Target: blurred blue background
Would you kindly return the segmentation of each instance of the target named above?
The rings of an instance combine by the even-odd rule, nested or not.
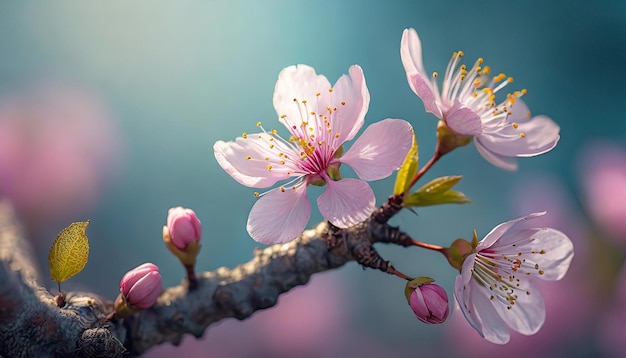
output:
[[[403,29],[414,27],[421,36],[426,70],[443,73],[453,51],[464,50],[468,63],[481,56],[494,70],[515,77],[510,90],[528,88],[525,100],[534,114],[547,114],[561,126],[561,142],[552,152],[535,158],[521,160],[518,172],[508,173],[489,164],[470,146],[459,149],[439,162],[427,176],[465,175],[457,188],[474,200],[472,205],[422,208],[417,216],[404,211],[393,222],[420,240],[445,245],[459,237],[470,238],[475,227],[481,237],[500,222],[552,205],[564,219],[551,225],[573,235],[571,224],[585,226],[576,247],[582,276],[574,282],[593,281],[592,259],[581,261],[589,247],[622,247],[603,239],[586,207],[581,180],[581,159],[585,151],[601,140],[626,149],[626,116],[621,106],[626,99],[626,0],[597,2],[551,1],[502,2],[498,1],[282,1],[3,2],[0,6],[0,149],[0,193],[16,201],[44,269],[48,248],[59,231],[73,221],[89,220],[90,258],[84,272],[63,284],[66,290],[87,289],[113,299],[117,295],[119,278],[129,269],[149,260],[160,267],[166,287],[180,283],[184,270],[160,242],[168,208],[179,205],[195,209],[205,228],[198,270],[210,270],[247,261],[256,245],[244,228],[255,190],[241,186],[224,173],[214,160],[212,146],[216,140],[231,140],[245,131],[254,131],[256,122],[272,123],[276,118],[271,99],[279,70],[298,62],[310,65],[333,82],[354,63],[363,67],[371,98],[366,124],[390,117],[407,119],[414,125],[423,164],[434,150],[436,121],[409,88],[398,52]],[[438,327],[419,323],[405,302],[402,280],[350,264],[340,270],[316,275],[308,286],[280,299],[277,307],[245,322],[230,320],[211,327],[199,343],[189,336],[180,348],[158,347],[145,356],[170,356],[177,349],[195,357],[282,356],[445,356],[462,352],[465,356],[499,354],[488,341],[473,345],[449,344],[476,334],[455,318]],[[452,287],[455,273],[440,256],[414,248],[379,247],[381,254],[410,276],[432,276],[446,289],[452,302]],[[598,336],[581,340],[553,334],[548,324],[537,336],[546,336],[540,351],[579,356],[612,354]],[[380,204],[391,193],[393,177],[372,184]],[[623,256],[614,253],[606,274],[615,278]],[[604,286],[604,303],[611,302],[614,291]],[[529,349],[519,335],[512,342],[519,349]],[[310,226],[322,220],[315,209]],[[596,329],[601,323],[594,321],[585,330]],[[548,309],[548,321],[556,316]],[[568,315],[577,316],[576,307]]]

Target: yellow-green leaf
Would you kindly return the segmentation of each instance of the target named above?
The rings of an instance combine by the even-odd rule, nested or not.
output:
[[[444,193],[454,187],[462,178],[462,176],[445,176],[438,178],[434,179],[420,188],[417,192],[421,192],[427,194],[432,195]]]
[[[405,197],[404,204],[406,206],[425,206],[442,204],[453,203],[459,204],[472,202],[463,193],[451,190],[461,179],[461,176],[447,176],[434,179],[409,196]]]
[[[394,187],[394,195],[406,194],[409,189],[410,182],[417,171],[418,165],[418,146],[414,133],[413,136],[413,143],[411,148],[408,152],[401,167],[399,169],[397,174],[396,181]]]
[[[89,247],[88,239],[85,233],[88,222],[75,222],[70,225],[61,231],[58,235],[49,251],[48,259],[51,276],[53,281],[60,283],[79,273],[84,267],[88,261]]]
[[[405,199],[404,204],[406,206],[426,206],[442,204],[448,204],[452,203],[457,204],[471,203],[471,200],[465,196],[462,192],[452,191],[454,190],[450,190],[445,192],[432,195],[425,194],[420,192],[415,192]]]

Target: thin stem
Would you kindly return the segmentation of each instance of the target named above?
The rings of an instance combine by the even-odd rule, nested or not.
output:
[[[410,240],[413,245],[431,250],[440,252],[445,255],[445,251],[447,249],[443,247],[438,245],[430,244],[422,242],[415,240]]]
[[[400,278],[404,279],[408,281],[410,281],[414,278],[408,276],[403,273],[399,271],[394,268],[393,267],[393,272],[389,272],[395,275]]]
[[[419,170],[413,178],[409,186],[410,189],[429,169],[443,156],[443,155],[440,149],[440,143],[441,142],[437,141],[436,147],[432,157],[431,158],[426,164],[426,165]]]
[[[184,265],[185,269],[186,269],[187,277],[189,284],[189,289],[193,290],[197,288],[198,284],[197,283],[197,279],[195,274],[194,265]]]

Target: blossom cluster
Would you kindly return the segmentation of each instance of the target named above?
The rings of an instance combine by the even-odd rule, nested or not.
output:
[[[311,204],[306,190],[310,185],[326,187],[316,200],[321,216],[337,228],[347,228],[366,221],[376,208],[374,192],[366,181],[384,179],[400,168],[404,175],[413,175],[409,168],[415,137],[411,125],[404,120],[388,118],[368,126],[357,139],[369,106],[370,97],[362,68],[355,64],[332,86],[325,76],[319,75],[308,65],[286,67],[280,72],[274,91],[273,102],[279,122],[286,128],[287,136],[282,136],[277,129],[267,129],[259,122],[255,133],[244,133],[234,141],[219,141],[214,144],[214,154],[218,164],[234,179],[245,186],[267,190],[255,195],[258,199],[252,207],[247,222],[247,231],[253,239],[264,244],[284,243],[296,239],[305,228],[311,215]],[[437,146],[432,160],[407,183],[409,188],[442,156],[473,141],[478,152],[493,165],[508,170],[517,170],[517,157],[533,157],[548,152],[556,146],[560,137],[560,127],[545,115],[532,116],[528,107],[521,98],[527,94],[526,88],[503,95],[503,91],[514,79],[502,73],[495,74],[481,57],[470,66],[462,65],[463,51],[455,51],[442,76],[427,73],[423,65],[421,41],[415,29],[405,29],[401,39],[400,54],[410,89],[422,100],[426,111],[437,117]],[[461,271],[454,284],[454,296],[468,322],[486,340],[502,344],[509,340],[509,329],[528,335],[536,333],[545,321],[545,306],[534,279],[559,280],[566,274],[573,256],[573,245],[565,233],[549,228],[520,229],[517,224],[546,214],[536,213],[497,225],[480,243],[475,236],[472,242],[459,239],[449,248],[436,248],[432,245],[415,244],[445,253],[451,265]],[[443,323],[449,314],[448,297],[444,289],[425,277],[409,281],[406,289],[407,301],[418,319],[427,323]],[[441,202],[468,202],[449,189],[459,179],[441,180],[448,188],[439,192]],[[340,171],[342,163],[351,167],[359,178],[343,178]],[[404,201],[404,206],[419,205],[419,190],[414,200]],[[394,194],[402,196],[407,192],[394,190]],[[438,197],[431,193],[429,205]],[[353,140],[347,151],[344,146]]]

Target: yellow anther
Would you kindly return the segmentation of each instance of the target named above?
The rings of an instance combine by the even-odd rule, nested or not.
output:
[[[285,188],[281,186],[280,188],[279,188],[281,192],[285,192]]]
[[[318,145],[321,146],[323,143],[323,141],[318,141]]]
[[[538,271],[539,275],[543,275],[544,274],[544,270],[540,270]]]
[[[438,74],[437,72],[433,72],[432,75],[433,78],[437,78]]]
[[[269,148],[272,149],[274,148],[274,144],[270,144]]]
[[[252,157],[248,155],[247,157],[246,155],[246,160],[250,160],[251,158]]]
[[[272,129],[271,132],[271,133],[276,135],[277,134],[277,130],[276,129]]]
[[[333,88],[331,88],[333,87],[329,88],[328,92],[329,90],[329,92],[333,92]]]
[[[317,114],[313,111],[310,112],[311,115],[314,115]]]
[[[274,139],[275,138],[271,137],[269,139],[270,142],[274,141]]]
[[[513,77],[508,77],[507,81],[510,83],[512,83],[514,81]]]
[[[265,157],[265,160],[268,161],[271,159],[269,157]]]
[[[527,111],[526,116],[529,117],[531,116],[531,112],[529,111]]]
[[[271,171],[272,167],[273,169],[272,165],[268,165],[267,169],[268,167],[268,171]]]
[[[338,133],[336,133],[335,136],[335,138],[339,138],[340,134]]]
[[[488,75],[490,71],[490,66],[484,66],[483,70],[483,74],[486,75]]]
[[[493,93],[493,88],[487,87],[488,88],[483,88],[482,91],[484,93],[489,94]]]
[[[322,93],[318,92],[317,91],[316,96],[320,96],[321,94]]]
[[[285,118],[288,116],[285,114],[283,114],[279,117],[281,118]]]
[[[521,132],[520,135],[521,138],[525,138],[525,136],[526,136],[524,132]]]
[[[261,122],[259,122],[261,121],[257,122],[256,126],[257,124],[257,127],[259,127],[261,126]]]
[[[285,164],[285,161],[280,161],[280,164],[283,165]]]
[[[477,61],[480,65],[481,64],[484,62],[484,59],[481,57],[479,57]]]
[[[500,74],[494,77],[494,81],[497,82],[499,82],[506,78],[506,75],[504,73],[500,73]]]
[[[245,133],[242,133],[242,136],[245,140],[247,137],[247,133],[243,132]]]
[[[458,56],[460,57],[464,56],[464,52],[462,51],[458,51]]]
[[[465,64],[462,64],[460,67],[461,71],[466,71],[466,67],[467,68]]]
[[[254,195],[257,199],[259,197],[259,193],[258,192],[254,192]]]
[[[476,79],[474,82],[474,86],[477,88],[480,86],[481,82],[479,79]]]
[[[301,104],[307,104],[307,101],[305,100],[300,101],[303,103]]]
[[[522,89],[521,91],[522,95],[526,95],[527,94],[527,90],[526,89]]]

